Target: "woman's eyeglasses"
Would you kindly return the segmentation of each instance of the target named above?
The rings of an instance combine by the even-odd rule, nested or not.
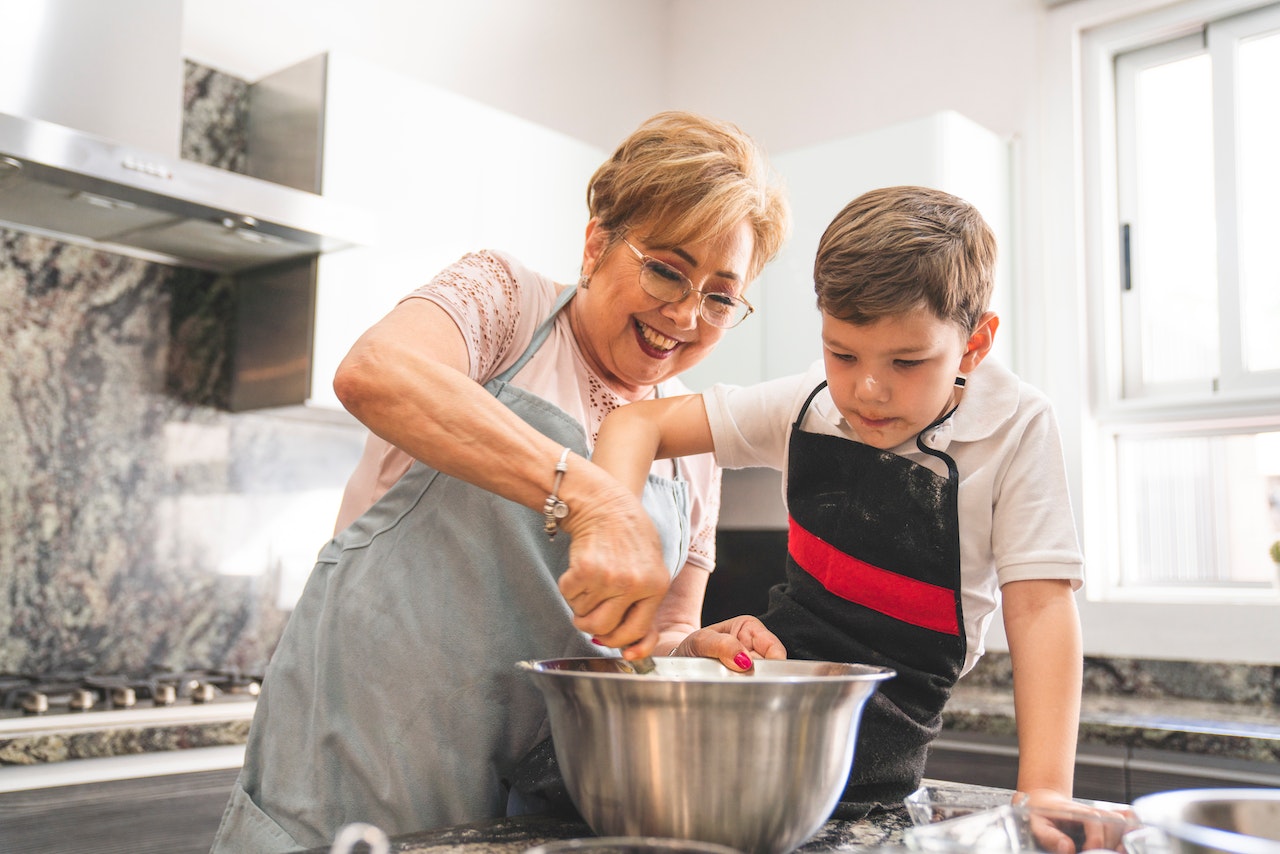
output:
[[[621,238],[640,261],[639,274],[639,284],[648,295],[667,303],[678,303],[691,293],[697,294],[699,315],[711,325],[721,328],[733,328],[755,310],[745,299],[721,292],[705,292],[694,288],[688,277],[673,267],[641,252],[625,238]]]

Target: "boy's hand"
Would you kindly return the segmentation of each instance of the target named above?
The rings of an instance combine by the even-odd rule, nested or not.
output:
[[[1135,826],[1132,815],[1090,807],[1052,789],[1038,789],[1015,796],[1014,803],[1036,811],[1031,817],[1031,831],[1041,850],[1058,854],[1075,854],[1086,851],[1101,850],[1123,851],[1123,833]]]
[[[717,659],[727,668],[740,672],[751,669],[754,659],[786,659],[786,650],[781,641],[762,624],[758,618],[751,616],[739,616],[695,631],[688,635],[671,654],[676,655],[713,658]]]

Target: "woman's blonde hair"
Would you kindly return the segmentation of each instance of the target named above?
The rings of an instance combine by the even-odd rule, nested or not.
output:
[[[669,111],[653,115],[619,145],[612,157],[597,169],[587,188],[589,214],[608,230],[611,242],[626,234],[628,228],[642,224],[649,229],[644,238],[657,246],[675,246],[720,237],[745,219],[750,222],[755,241],[748,282],[778,253],[790,230],[790,213],[783,189],[772,175],[764,153],[754,141],[736,126],[687,112]]]
[[[853,200],[833,219],[820,240],[813,270],[818,309],[831,317],[860,325],[925,307],[942,320],[954,322],[971,334],[990,302],[994,281],[997,248],[994,234],[975,206],[951,194],[926,187],[902,186],[872,190]]]

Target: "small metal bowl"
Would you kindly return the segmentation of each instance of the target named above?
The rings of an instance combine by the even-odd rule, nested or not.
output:
[[[1169,854],[1280,854],[1280,789],[1263,788],[1177,789],[1136,798],[1132,808],[1140,821],[1161,833],[1162,846]]]

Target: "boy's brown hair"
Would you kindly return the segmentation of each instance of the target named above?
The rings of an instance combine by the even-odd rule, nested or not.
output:
[[[994,234],[977,209],[963,199],[939,190],[911,185],[876,189],[854,199],[832,221],[820,240],[813,271],[818,308],[829,316],[858,325],[926,307],[942,320],[955,322],[970,334],[988,307],[992,293],[997,250]]]

